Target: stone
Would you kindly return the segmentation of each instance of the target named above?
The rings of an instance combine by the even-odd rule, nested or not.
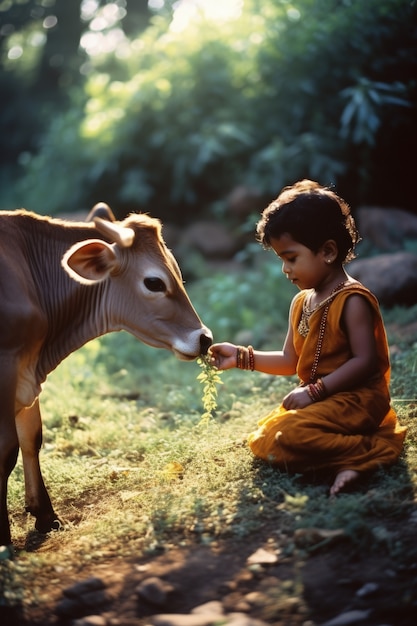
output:
[[[92,577],[75,584],[63,590],[63,594],[67,597],[76,599],[80,596],[87,593],[94,591],[100,590],[105,588],[105,584],[100,578]]]
[[[364,584],[361,588],[357,590],[356,595],[358,597],[362,598],[367,597],[375,593],[379,589],[379,585],[373,582],[369,582]]]
[[[223,616],[223,607],[221,602],[217,601],[211,601],[198,606],[193,609],[190,613],[197,614],[211,614],[219,616]]]
[[[219,622],[219,615],[213,614],[200,614],[165,614],[155,615],[149,618],[149,624],[153,626],[213,626]]]
[[[259,215],[265,205],[265,203],[260,193],[254,189],[244,185],[239,185],[232,189],[232,190],[227,198],[227,205],[228,211],[240,220],[241,220],[253,214]]]
[[[92,615],[90,616],[84,617],[80,619],[73,621],[73,626],[107,626],[108,622],[105,618],[99,615]]]
[[[347,266],[347,271],[350,275],[358,280],[374,294],[382,305],[389,307],[397,305],[411,306],[417,303],[417,255],[410,252],[399,252],[390,254],[384,254],[362,259],[356,259]]]
[[[179,255],[182,257],[187,250],[197,250],[207,258],[224,259],[228,259],[232,257],[237,250],[237,244],[234,238],[223,225],[210,221],[199,221],[192,224],[185,229],[179,246]]]
[[[277,554],[266,550],[260,547],[257,551],[248,557],[247,562],[250,565],[258,564],[261,565],[269,565],[277,563],[278,559]]]
[[[113,598],[112,594],[107,590],[103,581],[98,578],[92,577],[63,590],[63,597],[56,607],[55,610],[56,615],[68,617],[79,617],[88,610],[97,609],[110,602]]]
[[[404,249],[404,241],[407,239],[412,240],[417,238],[417,216],[412,213],[405,210],[394,208],[384,208],[369,206],[365,206],[358,209],[355,216],[355,220],[359,231],[364,243],[368,244],[382,252],[390,252],[399,251]]]
[[[340,614],[334,618],[331,619],[322,624],[321,626],[352,626],[355,624],[361,624],[371,615],[371,610],[352,610]]]
[[[150,577],[139,584],[136,590],[137,595],[142,599],[156,606],[162,606],[166,604],[169,594],[175,590],[173,586],[157,577]]]

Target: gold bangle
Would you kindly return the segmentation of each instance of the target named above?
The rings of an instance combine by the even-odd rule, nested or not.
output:
[[[247,349],[248,351],[248,361],[249,361],[248,365],[249,367],[248,368],[252,371],[254,371],[255,367],[254,350],[252,346],[250,344]]]

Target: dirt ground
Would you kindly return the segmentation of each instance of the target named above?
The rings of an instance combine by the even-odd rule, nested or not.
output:
[[[374,626],[414,626],[417,622],[417,582],[416,541],[417,517],[415,511],[409,523],[393,524],[389,529],[394,541],[399,539],[410,555],[409,561],[394,562],[389,555],[353,552],[343,535],[324,538],[326,546],[322,547],[323,536],[310,530],[292,537],[281,535],[278,529],[269,524],[248,540],[226,540],[207,546],[199,545],[173,548],[163,553],[140,559],[114,557],[78,570],[74,564],[68,569],[64,566],[54,580],[49,571],[38,576],[36,584],[43,592],[43,601],[25,609],[0,607],[0,623],[4,626],[63,626],[71,624],[114,626],[146,626],[156,623],[153,616],[163,614],[178,614],[186,616],[196,607],[212,601],[220,602],[223,615],[239,613],[265,624],[280,626],[305,626],[322,625],[337,617],[355,621],[341,621],[339,625]],[[187,619],[179,617],[178,626],[188,625]],[[287,546],[293,540],[295,545],[288,555]],[[96,616],[93,622],[82,619],[92,615]],[[259,626],[256,622],[246,622],[244,626]]]

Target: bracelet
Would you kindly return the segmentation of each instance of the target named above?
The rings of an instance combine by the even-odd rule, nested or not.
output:
[[[236,367],[240,369],[254,371],[255,367],[254,351],[252,346],[245,347],[241,346],[237,346],[236,357]]]
[[[323,382],[320,377],[315,383],[311,383],[306,386],[306,390],[310,398],[313,402],[317,402],[322,400],[326,398],[327,393]]]
[[[320,396],[320,399],[324,399],[327,395],[327,393],[323,380],[320,378],[318,378],[315,384]]]
[[[236,358],[236,367],[240,369],[246,369],[246,364],[245,366],[246,358],[246,350],[243,346],[239,346],[237,347]]]
[[[254,350],[252,346],[250,345],[249,344],[248,349],[249,365],[249,369],[252,371],[254,371],[255,367]]]
[[[306,386],[305,389],[310,398],[312,402],[315,402],[316,400],[311,389],[312,385],[310,384]]]

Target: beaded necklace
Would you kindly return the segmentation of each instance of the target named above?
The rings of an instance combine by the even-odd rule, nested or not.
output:
[[[344,281],[336,286],[328,297],[311,310],[305,305],[307,298],[304,301],[302,315],[298,326],[298,330],[303,337],[306,337],[309,331],[309,327],[308,323],[309,319],[314,312],[323,306],[325,307],[322,314],[315,353],[310,376],[310,382],[315,382],[316,378],[318,365],[320,357],[330,305],[337,293],[343,289],[346,281]]]
[[[299,334],[305,338],[308,334],[309,330],[309,320],[312,314],[323,306],[329,304],[333,300],[334,296],[345,284],[346,280],[345,280],[334,288],[328,297],[326,298],[311,309],[309,308],[308,303],[311,299],[311,295],[305,298],[303,304],[301,317],[298,326],[298,330]]]

